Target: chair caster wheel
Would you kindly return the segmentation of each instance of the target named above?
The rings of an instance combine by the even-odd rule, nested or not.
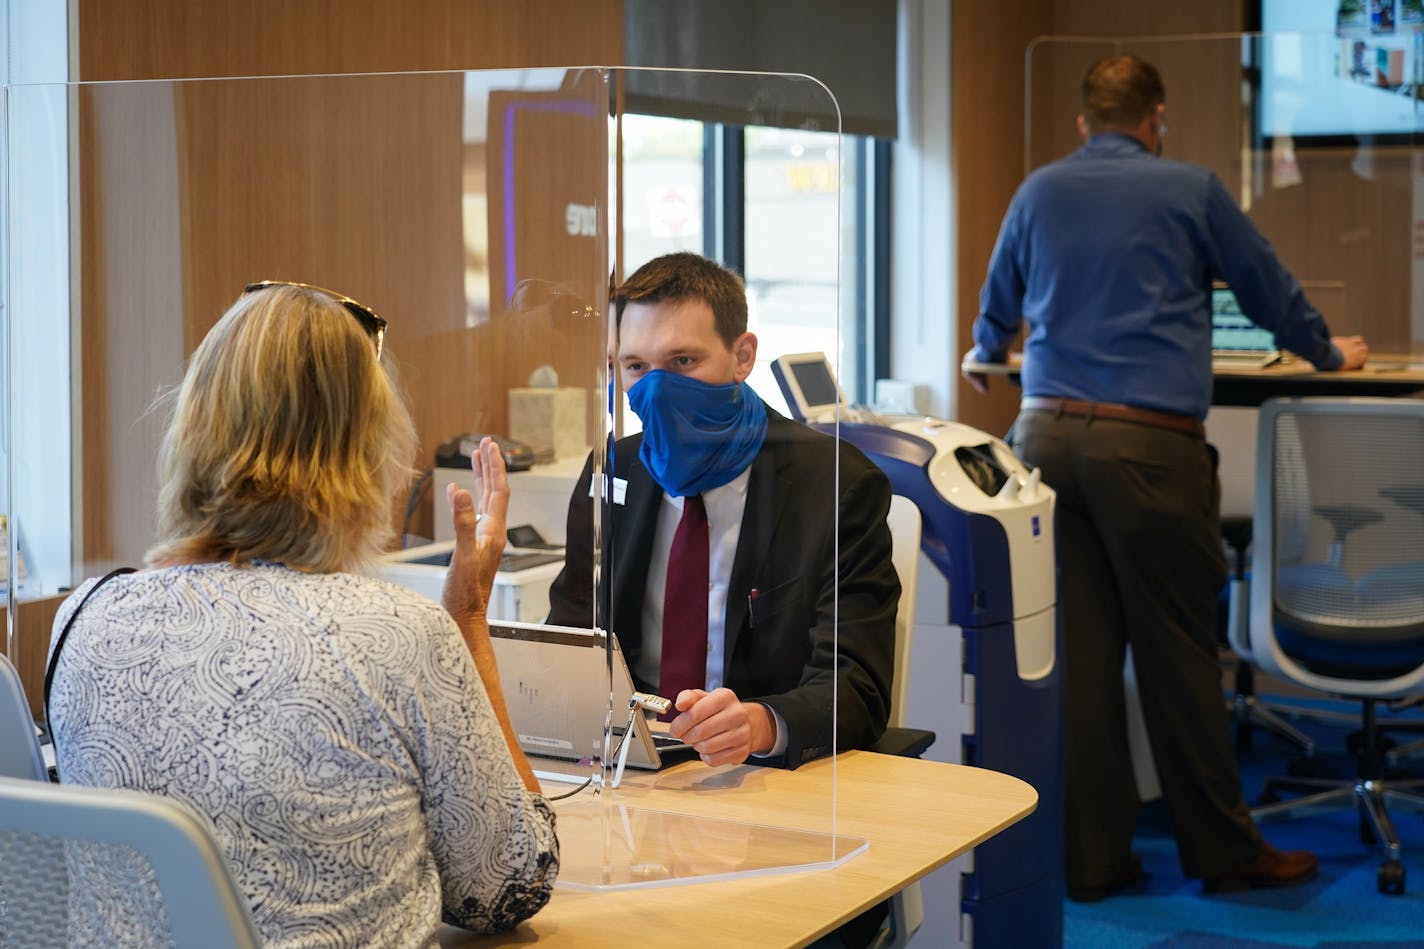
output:
[[[1317,773],[1317,764],[1314,756],[1301,756],[1290,759],[1287,763],[1287,773],[1294,777],[1315,777]]]
[[[1404,865],[1398,860],[1385,860],[1379,867],[1377,873],[1377,880],[1378,888],[1381,893],[1392,895],[1402,895],[1405,891],[1405,883],[1406,875]]]

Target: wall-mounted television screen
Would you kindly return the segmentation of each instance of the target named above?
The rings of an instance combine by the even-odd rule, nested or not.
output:
[[[1264,34],[1254,50],[1259,79],[1255,114],[1259,136],[1267,140],[1288,135],[1298,142],[1342,142],[1366,137],[1378,144],[1408,142],[1424,131],[1424,0],[1259,0],[1259,21],[1250,24]]]

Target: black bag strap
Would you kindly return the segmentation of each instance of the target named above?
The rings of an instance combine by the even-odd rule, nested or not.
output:
[[[111,571],[95,583],[88,591],[68,619],[54,644],[46,669],[43,688],[43,696],[45,723],[52,745],[56,740],[50,721],[50,696],[53,677],[61,653],[75,620],[89,600],[99,589],[116,576],[133,573],[136,569],[129,567],[121,567]]]

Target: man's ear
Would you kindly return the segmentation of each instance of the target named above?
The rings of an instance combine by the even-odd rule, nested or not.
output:
[[[735,366],[734,381],[739,383],[744,381],[750,374],[755,364],[758,341],[756,336],[750,332],[743,332],[734,342],[731,348],[735,359]]]
[[[1084,116],[1080,113],[1076,117],[1075,123],[1078,133],[1082,139],[1086,141],[1089,137],[1089,130]]]

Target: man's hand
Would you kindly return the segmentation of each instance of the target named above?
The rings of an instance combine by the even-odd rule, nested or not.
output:
[[[470,620],[484,620],[501,555],[506,543],[506,518],[510,495],[503,459],[498,447],[486,436],[471,456],[476,485],[474,493],[459,488],[452,483],[447,486],[447,498],[450,504],[455,535],[455,547],[442,593],[442,603],[464,632]]]
[[[775,742],[775,726],[769,708],[759,703],[744,703],[728,688],[719,688],[709,692],[698,689],[682,690],[675,699],[675,708],[681,713],[669,723],[669,734],[688,743],[698,752],[703,762],[709,765],[740,764],[752,754],[770,752]]]
[[[976,363],[975,356],[977,349],[971,349],[964,357],[961,364],[961,373],[963,377],[975,391],[985,395],[989,390],[989,379],[987,374],[971,370],[969,366]]]
[[[1368,355],[1368,347],[1361,335],[1346,337],[1333,337],[1332,342],[1344,356],[1344,362],[1340,368],[1341,371],[1356,370],[1363,367]]]

